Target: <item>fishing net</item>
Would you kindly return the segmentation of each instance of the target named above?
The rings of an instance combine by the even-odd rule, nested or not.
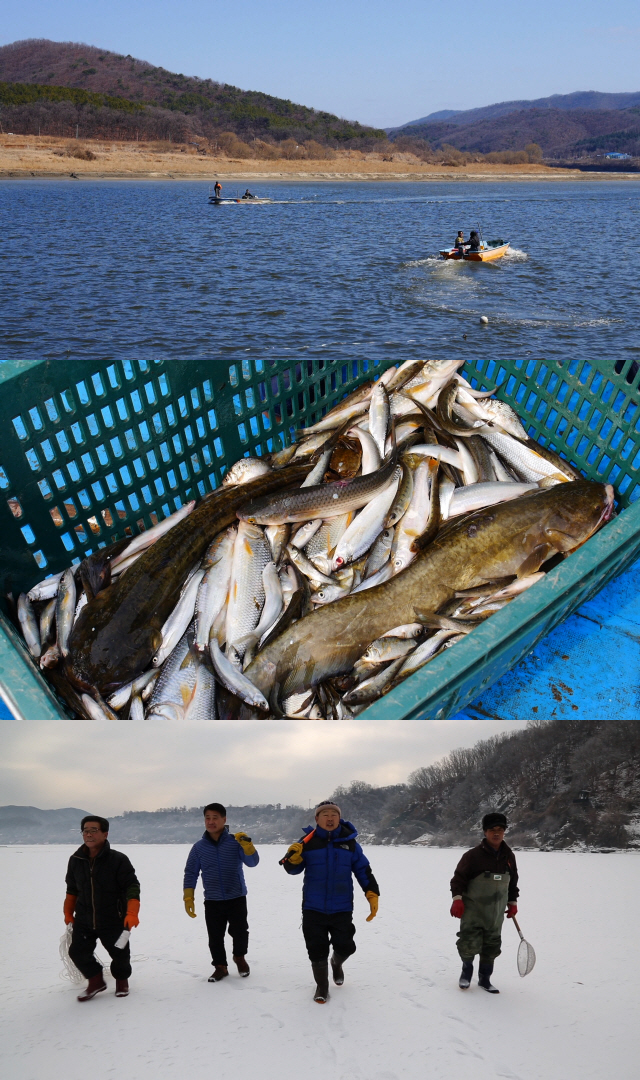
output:
[[[79,985],[86,981],[84,977],[69,956],[69,948],[72,940],[73,924],[69,924],[60,939],[59,952],[63,967],[60,973],[60,978],[75,985]],[[102,967],[106,976],[109,972],[110,960],[102,957],[98,953],[94,953],[95,959]],[[131,963],[144,962],[149,958],[143,954],[137,954],[130,957]],[[127,941],[130,933],[127,931]],[[124,940],[122,947],[127,944]]]
[[[69,949],[71,942],[73,929],[72,924],[68,924],[63,934],[60,939],[59,953],[63,966],[60,976],[63,979],[71,982],[72,984],[79,985],[85,981],[85,978],[72,961],[69,955]]]
[[[536,955],[533,946],[523,938],[520,942],[517,955],[517,963],[520,976],[524,977],[532,971],[536,962]]]

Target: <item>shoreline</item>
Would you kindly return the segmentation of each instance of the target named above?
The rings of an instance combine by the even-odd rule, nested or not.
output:
[[[546,175],[534,175],[523,173],[509,173],[488,175],[483,173],[454,174],[447,172],[423,174],[354,172],[317,173],[305,172],[223,172],[222,169],[207,175],[201,173],[125,171],[98,172],[33,170],[7,169],[0,168],[0,180],[17,179],[56,179],[105,181],[109,180],[184,181],[213,184],[217,180],[242,183],[250,181],[331,183],[340,182],[416,182],[421,183],[448,182],[564,182],[640,181],[640,174],[603,172],[599,173],[586,173],[570,170],[550,170]]]
[[[223,182],[284,181],[307,182],[485,182],[570,181],[589,182],[640,180],[640,173],[614,172],[582,172],[577,169],[561,169],[540,164],[516,165],[477,163],[459,166],[424,163],[410,154],[397,153],[389,160],[378,154],[344,150],[334,151],[330,158],[314,160],[294,159],[240,159],[204,156],[191,146],[129,142],[125,143],[67,139],[50,136],[0,135],[0,179],[171,180],[199,181],[212,184],[218,179]]]

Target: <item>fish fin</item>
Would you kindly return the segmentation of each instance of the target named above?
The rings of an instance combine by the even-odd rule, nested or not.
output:
[[[563,531],[551,528],[546,528],[544,534],[553,548],[559,552],[565,552],[576,549],[576,547],[581,546],[580,542],[574,537]]]
[[[518,579],[525,577],[537,572],[541,566],[555,549],[551,544],[543,544],[536,548],[524,561],[520,566],[516,575]]]

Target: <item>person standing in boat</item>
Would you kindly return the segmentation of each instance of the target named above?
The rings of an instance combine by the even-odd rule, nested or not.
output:
[[[214,186],[214,197],[217,199],[221,197],[221,193],[222,189],[221,184],[217,180]]]
[[[479,234],[476,230],[472,230],[469,237],[468,246],[468,250],[471,252],[477,252],[481,250],[481,242]]]

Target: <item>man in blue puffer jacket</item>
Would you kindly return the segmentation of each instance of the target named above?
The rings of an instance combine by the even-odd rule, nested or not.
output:
[[[300,842],[291,845],[281,863],[288,874],[295,875],[304,872],[302,928],[316,983],[314,1000],[319,1003],[327,1002],[329,994],[328,970],[329,942],[333,949],[331,963],[334,983],[341,986],[344,982],[343,963],[357,949],[354,941],[355,929],[352,918],[354,901],[353,874],[358,880],[370,905],[369,922],[376,916],[378,908],[379,889],[368,860],[356,840],[357,832],[352,824],[343,820],[338,806],[329,799],[318,805],[315,812],[316,829],[307,828]]]
[[[248,950],[247,891],[242,866],[255,867],[259,861],[259,856],[250,838],[243,831],[231,836],[226,825],[226,808],[218,803],[212,803],[204,808],[205,832],[201,840],[192,847],[187,860],[184,877],[184,901],[187,915],[196,918],[194,893],[198,878],[202,874],[205,897],[205,916],[214,971],[207,981],[218,982],[229,974],[224,940],[227,926],[233,942],[233,958],[241,977],[247,977],[251,971],[245,957]]]

